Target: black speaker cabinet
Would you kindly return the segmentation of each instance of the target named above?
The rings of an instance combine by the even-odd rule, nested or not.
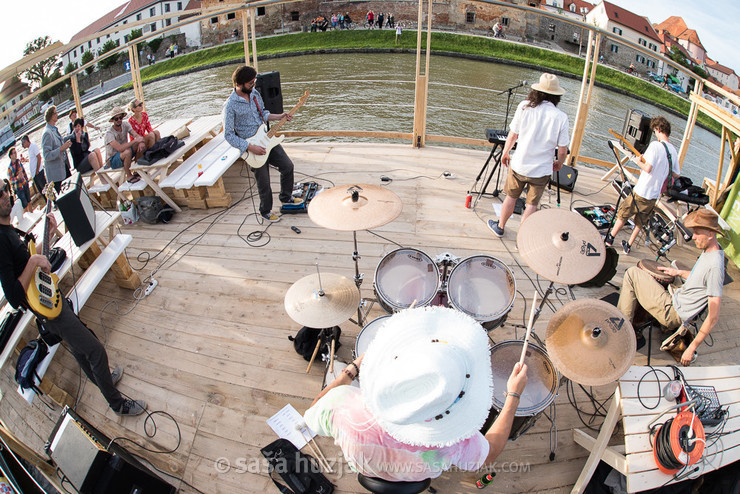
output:
[[[638,152],[644,153],[651,139],[650,123],[651,117],[644,113],[636,109],[632,109],[627,112],[622,133],[626,140],[629,141]]]
[[[95,215],[92,203],[79,173],[75,173],[70,177],[62,182],[59,194],[56,199],[56,204],[64,220],[67,229],[70,233],[76,245],[80,246],[95,237],[96,226]]]
[[[567,165],[563,165],[560,171],[553,173],[550,179],[550,185],[557,185],[559,179],[559,185],[562,190],[570,192],[573,192],[578,174],[578,170]]]
[[[271,72],[261,73],[257,75],[256,88],[262,97],[264,102],[265,108],[272,113],[283,113],[283,100],[281,88],[280,74],[276,71]]]
[[[46,444],[46,451],[61,471],[78,492],[84,494],[174,494],[176,489],[149,471],[133,456],[117,443],[110,445],[110,439],[93,427],[72,410],[66,406]]]

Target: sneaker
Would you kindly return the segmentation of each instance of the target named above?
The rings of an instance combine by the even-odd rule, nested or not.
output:
[[[646,342],[646,339],[642,333],[643,332],[636,332],[636,349],[638,350],[645,346]]]
[[[115,386],[119,383],[123,376],[124,371],[122,367],[120,366],[116,366],[111,373],[111,377],[113,385]]]
[[[503,237],[504,233],[503,229],[499,227],[499,221],[489,220],[487,224],[489,229],[498,237]]]
[[[141,414],[145,411],[147,406],[146,402],[141,400],[137,400],[125,399],[125,400],[121,407],[118,411],[115,411],[116,414],[123,416],[136,416]]]
[[[622,246],[624,254],[629,254],[631,250],[631,246],[626,240],[622,240]]]
[[[612,247],[614,239],[614,237],[609,233],[608,232],[604,238],[604,242],[605,246],[610,247]]]
[[[284,204],[301,204],[303,201],[303,199],[296,197],[294,197],[289,200],[290,201],[284,202],[282,203]]]
[[[265,220],[271,222],[276,222],[280,221],[280,216],[274,213],[269,213],[267,214],[263,214],[262,217]]]

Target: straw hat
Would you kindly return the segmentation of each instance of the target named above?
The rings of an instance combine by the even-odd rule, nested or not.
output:
[[[562,95],[566,92],[560,87],[558,78],[553,74],[547,73],[543,73],[540,77],[539,83],[532,84],[532,88],[538,91],[554,95]]]
[[[121,106],[115,106],[111,111],[109,121],[113,121],[114,118],[119,115],[123,115],[125,119],[125,117],[127,113],[127,110]]]
[[[397,441],[414,446],[437,447],[449,446],[472,436],[481,428],[489,413],[492,403],[493,384],[488,341],[485,330],[472,317],[454,310],[436,306],[404,310],[391,316],[385,323],[369,346],[362,363],[361,389],[365,405],[383,429]]]
[[[704,208],[695,211],[686,216],[685,225],[688,228],[702,228],[714,231],[719,234],[724,234],[718,223],[718,218],[716,214],[708,209]]]

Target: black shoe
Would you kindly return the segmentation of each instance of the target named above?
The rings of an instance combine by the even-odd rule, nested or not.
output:
[[[116,414],[123,416],[134,416],[142,414],[146,410],[147,404],[141,400],[137,400],[125,399],[125,400],[121,407],[118,411],[115,411]]]
[[[623,240],[622,242],[622,246],[624,254],[629,254],[631,250],[631,246],[627,241]]]
[[[612,247],[614,239],[614,237],[609,233],[607,233],[604,239],[604,242],[605,246],[610,247]]]
[[[645,346],[646,342],[646,340],[642,332],[636,332],[636,349],[638,350]]]

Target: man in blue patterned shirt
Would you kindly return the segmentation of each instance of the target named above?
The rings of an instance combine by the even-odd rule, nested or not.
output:
[[[265,108],[261,95],[254,88],[256,81],[256,70],[249,66],[241,66],[235,70],[232,76],[234,90],[224,104],[223,113],[223,123],[225,138],[230,145],[240,150],[243,155],[248,152],[262,157],[268,151],[259,144],[254,144],[250,141],[263,123],[279,120],[285,117],[289,122],[293,117],[288,113],[272,114]],[[284,203],[293,202],[292,196],[294,177],[294,165],[280,144],[270,151],[266,164],[274,166],[280,171],[280,188],[279,199]],[[273,222],[279,221],[280,217],[271,211],[273,201],[269,173],[269,166],[262,166],[258,168],[251,168],[256,180],[260,201],[259,212],[264,219]]]

